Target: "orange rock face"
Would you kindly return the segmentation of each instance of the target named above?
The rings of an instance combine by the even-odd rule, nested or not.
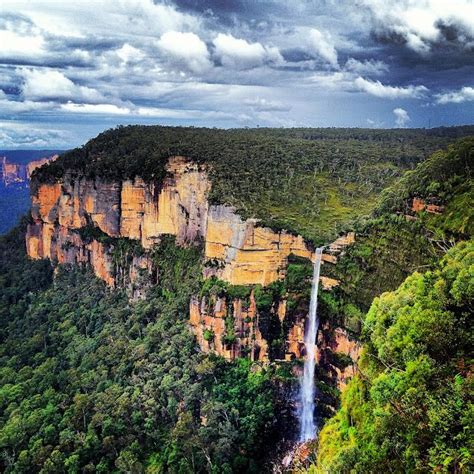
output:
[[[291,360],[295,358],[301,358],[304,354],[304,348],[305,350],[304,341],[304,319],[296,322],[290,329],[287,340],[287,348],[285,356],[285,360]]]
[[[258,314],[253,293],[252,291],[247,306],[240,298],[229,302],[224,298],[215,297],[209,300],[205,297],[201,299],[193,298],[190,303],[190,325],[201,349],[205,352],[213,352],[227,359],[233,359],[237,357],[249,356],[253,360],[268,360],[268,345],[258,329]],[[236,340],[227,344],[225,338],[228,332],[226,325],[226,318],[228,318],[227,326],[231,325]]]
[[[2,157],[0,163],[0,177],[6,186],[13,184],[20,184],[25,183],[30,180],[32,172],[37,168],[47,163],[56,159],[59,155],[54,155],[54,156],[42,158],[37,160],[34,160],[25,165],[24,164],[12,163],[8,162],[7,157]]]
[[[340,390],[344,389],[348,382],[357,372],[357,362],[361,354],[361,347],[360,343],[350,337],[346,330],[341,328],[337,328],[333,331],[333,335],[330,340],[322,341],[319,348],[319,359],[323,358],[324,350],[328,349],[332,352],[342,354],[348,356],[352,362],[350,363],[342,370],[337,367],[333,367],[336,374],[336,379],[337,385]]]
[[[418,198],[414,198],[412,204],[412,211],[414,212],[418,212],[425,211],[429,213],[436,214],[441,214],[444,210],[443,206],[441,206],[433,204],[428,204],[422,199]]]
[[[98,178],[91,180],[65,175],[62,181],[54,184],[41,184],[32,199],[32,215],[38,227],[31,234],[32,241],[26,244],[31,258],[52,258],[50,240],[54,239],[59,227],[75,230],[92,224],[111,237],[125,237],[140,241],[145,249],[151,248],[165,234],[174,235],[178,244],[190,244],[204,239],[206,260],[217,262],[213,269],[206,268],[206,277],[214,275],[234,285],[268,284],[284,276],[287,259],[290,254],[311,258],[312,252],[301,237],[284,232],[277,233],[267,228],[258,227],[255,219],[242,220],[230,206],[209,206],[207,196],[210,189],[210,183],[206,171],[182,157],[171,157],[167,166],[168,176],[158,191],[154,183],[146,183],[139,177],[119,183],[102,181]],[[54,225],[52,229],[45,224]]]
[[[34,160],[30,162],[26,165],[27,178],[30,179],[33,172],[34,171],[38,168],[52,161],[54,161],[60,156],[58,155],[53,155],[53,156],[41,158],[37,160]]]
[[[48,258],[57,263],[70,264],[89,264],[97,276],[111,286],[121,285],[131,289],[132,296],[141,296],[144,287],[152,281],[153,266],[147,252],[165,234],[174,235],[178,245],[191,245],[204,241],[204,259],[209,265],[204,265],[204,277],[215,276],[233,285],[267,285],[284,277],[289,256],[294,255],[313,260],[315,254],[301,236],[260,227],[255,219],[243,220],[231,206],[209,204],[207,197],[211,186],[206,170],[185,158],[177,156],[169,159],[166,178],[159,187],[138,177],[120,182],[105,181],[99,178],[91,179],[66,173],[59,183],[39,183],[32,198],[32,223],[28,227],[26,242],[28,255],[33,259]],[[194,298],[190,305],[190,323],[202,350],[215,352],[229,359],[245,355],[255,360],[268,360],[269,348],[259,329],[259,316],[252,292],[248,305],[241,300],[227,301],[221,298],[207,299]],[[100,229],[107,237],[132,239],[140,242],[145,254],[128,261],[126,269],[113,258],[114,242],[105,244],[87,237],[81,238],[83,229],[92,226]],[[303,356],[304,316],[298,316],[299,320],[286,324],[287,337],[284,357],[289,360]],[[323,264],[336,264],[338,254],[354,241],[354,234],[349,234],[336,240],[323,255]],[[282,325],[286,317],[286,303],[283,299],[272,310]],[[321,277],[322,289],[332,289],[339,281]],[[231,317],[236,341],[225,339]]]
[[[257,220],[249,219],[244,221],[228,206],[212,206],[209,212],[205,248],[205,255],[206,259],[220,262],[216,270],[208,270],[206,276],[214,275],[223,280],[235,285],[260,284],[264,286],[284,277],[288,257],[291,254],[311,259],[313,255],[301,236],[295,236],[285,232],[276,233],[267,228],[257,227]]]

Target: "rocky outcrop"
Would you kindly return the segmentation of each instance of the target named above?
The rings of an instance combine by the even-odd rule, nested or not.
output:
[[[356,340],[350,336],[347,330],[339,327],[331,328],[326,324],[318,338],[318,351],[317,358],[319,363],[327,367],[328,372],[332,372],[336,384],[340,391],[344,389],[348,382],[357,372],[357,363],[360,357],[362,348],[361,344]],[[333,358],[343,359],[337,364]]]
[[[38,158],[40,159],[30,161],[26,166],[26,171],[27,179],[30,180],[33,172],[38,168],[48,163],[56,160],[56,159],[60,156],[56,154],[48,157]]]
[[[45,164],[58,158],[58,155],[54,155],[49,157],[46,157],[31,161],[26,164],[13,163],[8,161],[7,157],[2,157],[0,163],[0,178],[5,186],[18,186],[27,185],[34,170]]]
[[[302,237],[283,232],[275,232],[268,228],[259,227],[255,219],[242,220],[231,207],[224,206],[211,206],[208,216],[205,244],[205,256],[208,261],[216,262],[216,265],[207,268],[205,277],[213,275],[234,285],[260,284],[264,286],[284,277],[288,256],[291,254],[312,259],[312,253]]]
[[[423,199],[415,197],[413,198],[411,210],[412,212],[417,213],[423,211],[434,214],[442,214],[444,210],[444,207],[433,202],[428,202]]]
[[[51,183],[36,183],[32,197],[31,221],[27,231],[26,242],[28,254],[31,258],[48,258],[57,263],[89,264],[97,276],[111,286],[123,286],[131,290],[132,296],[140,296],[157,275],[151,256],[151,249],[165,234],[174,236],[178,245],[204,244],[203,277],[215,277],[232,285],[267,285],[285,277],[289,255],[313,259],[314,252],[301,236],[260,226],[256,219],[242,219],[232,207],[223,205],[210,205],[208,199],[211,185],[206,168],[179,156],[169,158],[166,177],[162,183],[146,182],[140,177],[119,181],[109,181],[97,176],[93,179],[66,172],[59,182]],[[219,297],[194,297],[190,303],[190,325],[202,350],[207,352],[211,351],[230,359],[246,355],[255,360],[268,360],[271,351],[268,340],[263,336],[260,317],[252,290],[248,300]],[[278,352],[280,357],[290,360],[304,356],[303,334],[306,314],[296,315],[290,322],[285,302],[283,298],[270,309],[271,317],[278,321],[285,334],[284,347]],[[322,257],[324,264],[334,264],[345,247],[354,241],[354,234],[348,234],[332,243]],[[328,290],[338,285],[339,281],[322,276],[321,280],[322,288]],[[138,255],[124,253],[124,248],[138,244],[142,247]]]
[[[1,162],[1,177],[4,185],[7,186],[22,184],[26,181],[26,167],[20,164],[8,162],[7,157],[2,157]]]
[[[344,355],[348,357],[348,364],[342,369],[336,368],[338,388],[342,390],[347,384],[348,380],[354,376],[357,370],[357,362],[361,354],[361,350],[362,348],[359,342],[350,337],[346,330],[337,327],[334,332],[334,341],[331,345],[331,350],[335,353]]]
[[[63,241],[61,245],[83,248],[85,244],[70,234],[87,226],[94,226],[111,238],[126,238],[140,241],[143,249],[150,249],[165,234],[175,235],[178,246],[205,241],[205,277],[214,276],[235,285],[268,284],[284,276],[287,258],[291,254],[312,258],[312,252],[301,236],[297,236],[284,232],[275,232],[267,228],[259,227],[255,219],[242,220],[232,207],[222,205],[210,206],[207,199],[210,183],[206,170],[182,157],[171,157],[167,167],[167,176],[159,189],[154,182],[146,183],[140,178],[118,182],[109,182],[100,178],[90,179],[65,174],[60,182],[52,184],[40,183],[32,197],[32,217],[34,222],[28,230],[27,247],[31,258],[48,258],[61,261],[61,249],[54,242]],[[105,280],[110,281],[113,275],[109,275]],[[103,272],[96,272],[100,277]]]
[[[248,302],[238,299],[229,301],[223,297],[200,298],[194,297],[190,304],[190,323],[200,348],[205,352],[213,352],[228,359],[239,357],[249,356],[252,360],[268,360],[268,346],[259,329],[258,318],[258,313],[253,292],[252,290]]]

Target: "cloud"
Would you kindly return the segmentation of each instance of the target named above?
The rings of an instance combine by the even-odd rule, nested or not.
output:
[[[362,5],[366,6],[371,14],[373,31],[381,40],[403,43],[410,49],[422,55],[429,54],[435,45],[454,45],[462,49],[472,49],[474,38],[474,17],[472,0],[385,0],[381,2],[377,0],[362,0]]]
[[[350,91],[354,91],[354,74],[344,71],[332,72],[318,72],[313,75],[309,77],[309,81],[324,90]]]
[[[402,108],[395,108],[394,110],[393,108],[393,113],[395,116],[395,122],[397,126],[401,128],[404,127],[411,120],[407,112],[407,111]]]
[[[221,62],[223,66],[239,69],[251,69],[262,65],[266,62],[278,64],[284,61],[277,47],[264,47],[260,42],[250,43],[243,39],[236,38],[230,34],[219,33],[213,40],[214,50],[214,54]]]
[[[473,19],[466,8],[468,0],[362,0],[355,2],[269,0],[264,2],[202,0],[81,0],[71,9],[54,0],[1,0],[0,17],[0,92],[0,120],[23,123],[35,129],[47,119],[49,128],[68,129],[78,144],[112,123],[162,123],[235,126],[256,125],[367,126],[366,116],[379,123],[394,124],[393,106],[414,99],[425,99],[438,108],[449,103],[458,105],[451,115],[439,114],[439,124],[465,123],[473,119],[472,80],[474,73]],[[413,126],[425,125],[422,115],[410,108]],[[390,108],[382,103],[397,100]],[[380,98],[371,101],[367,94]]]
[[[77,85],[61,72],[53,70],[22,69],[18,72],[23,77],[22,94],[25,99],[41,100],[50,99],[55,99],[68,100],[79,99],[90,102],[96,102],[104,99],[102,95],[94,89],[84,86]]]
[[[309,48],[312,53],[315,53],[334,67],[338,67],[338,55],[331,38],[331,35],[327,32],[323,32],[313,27],[309,32],[308,37]]]
[[[174,31],[170,31],[163,34],[157,44],[164,54],[169,55],[170,59],[181,65],[184,65],[192,71],[196,73],[200,73],[205,71],[211,67],[211,63],[209,59],[209,53],[206,44],[200,39],[198,35],[189,32],[185,33]]]
[[[54,0],[37,0],[33,1],[2,0],[2,12],[18,15],[31,19],[36,26],[48,34],[80,38],[89,35],[102,37],[106,35],[110,38],[128,36],[160,36],[167,31],[189,31],[196,30],[201,22],[200,17],[181,12],[170,2],[155,2],[151,0],[121,0],[117,1],[99,0],[82,0],[74,3],[74,8],[67,8]]]
[[[345,64],[344,69],[359,74],[378,76],[388,72],[389,68],[387,64],[380,60],[376,60],[372,59],[360,61],[353,58],[349,58]]]
[[[415,86],[411,85],[405,87],[399,86],[388,86],[383,84],[379,81],[370,81],[358,76],[354,83],[356,87],[360,90],[377,97],[390,99],[411,98],[422,98],[426,96],[428,89],[422,85]]]
[[[367,124],[370,128],[379,129],[384,127],[384,122],[379,121],[368,118],[367,121],[366,119]]]
[[[2,46],[0,49],[0,59],[6,59],[10,58],[19,59],[23,59],[45,55],[45,42],[43,37],[39,34],[33,35],[30,34],[26,35],[21,35],[16,32],[7,30],[0,30],[0,43]]]
[[[49,128],[40,127],[4,121],[0,123],[0,148],[6,149],[37,148],[45,148],[53,146],[57,148],[67,147],[68,142],[70,139],[69,133],[63,130],[57,130]]]
[[[436,99],[437,103],[442,104],[453,103],[457,103],[457,104],[470,101],[474,101],[474,87],[464,87],[457,91],[452,91],[447,93],[441,94],[436,94]]]
[[[132,46],[127,43],[125,43],[121,48],[116,50],[117,56],[125,63],[135,63],[143,60],[145,56],[143,52],[139,49]]]
[[[128,115],[132,112],[129,108],[125,107],[120,107],[113,104],[86,104],[69,102],[65,104],[61,104],[60,109],[64,111],[76,113],[89,114],[95,114],[118,115]]]
[[[250,99],[245,99],[244,104],[250,107],[256,111],[282,111],[287,112],[291,110],[291,106],[275,100],[270,100],[263,98],[258,97]]]

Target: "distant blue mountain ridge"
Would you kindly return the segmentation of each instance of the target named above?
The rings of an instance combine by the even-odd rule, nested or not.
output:
[[[6,233],[17,224],[20,218],[27,213],[30,206],[29,184],[26,171],[26,165],[32,161],[62,153],[65,150],[50,149],[45,150],[0,150],[0,234]],[[18,180],[6,179],[4,167],[4,163],[20,165],[18,172]]]

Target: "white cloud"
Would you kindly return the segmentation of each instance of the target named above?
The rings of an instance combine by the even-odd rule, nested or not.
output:
[[[360,61],[353,58],[349,58],[345,64],[344,69],[359,74],[365,74],[378,76],[388,72],[389,68],[383,61],[371,59],[370,60]]]
[[[469,48],[474,37],[474,8],[472,0],[383,0],[362,0],[362,4],[366,5],[371,12],[375,30],[378,34],[387,35],[393,34],[405,40],[407,47],[421,54],[429,53],[433,44],[443,40],[443,27],[455,27],[459,34],[459,43]]]
[[[36,0],[32,1],[18,0],[1,0],[2,12],[20,14],[32,19],[37,26],[50,34],[81,38],[92,35],[123,38],[124,35],[131,35],[136,37],[141,35],[158,37],[167,31],[173,30],[178,31],[199,29],[200,21],[199,17],[181,12],[173,5],[166,2],[157,3],[152,0],[82,0],[74,2],[74,8],[70,7],[67,3],[54,0]]]
[[[163,34],[158,42],[158,46],[165,54],[170,56],[172,60],[175,60],[186,66],[192,71],[196,73],[200,73],[205,71],[211,67],[211,63],[209,59],[209,53],[206,44],[195,34],[189,32],[185,33],[174,31],[170,31]]]
[[[265,47],[260,43],[250,43],[243,39],[236,38],[230,34],[219,33],[213,41],[215,49],[214,53],[221,61],[224,66],[239,69],[249,69],[263,65],[266,61],[278,64],[284,62],[279,50],[275,47]]]
[[[395,116],[395,122],[398,127],[405,127],[406,124],[411,120],[406,110],[402,108],[396,108],[392,110]]]
[[[469,101],[474,101],[474,87],[464,87],[459,90],[437,95],[436,98],[437,103],[441,104],[454,103],[461,103]]]
[[[310,51],[315,53],[334,67],[338,67],[338,55],[331,38],[330,34],[327,32],[323,32],[313,27],[309,32],[308,36],[308,40]]]
[[[213,120],[232,119],[236,117],[232,112],[228,112],[211,110],[179,109],[148,107],[139,107],[136,111],[137,115],[148,117],[182,119],[198,119],[196,120],[209,119]]]
[[[379,129],[384,127],[384,122],[382,121],[374,120],[369,118],[366,120],[367,124],[370,128]]]
[[[119,115],[128,115],[132,112],[129,108],[125,107],[120,107],[116,105],[112,104],[88,104],[68,102],[68,103],[60,105],[60,109],[64,111],[69,112],[87,114],[96,114]]]
[[[318,72],[308,78],[310,82],[318,85],[318,87],[326,89],[343,90],[354,90],[354,83],[353,85],[354,78],[353,74],[345,71],[339,71],[335,72]]]
[[[264,98],[257,97],[250,99],[245,99],[244,104],[251,107],[253,110],[260,111],[289,111],[291,108],[291,106],[275,100],[271,100]]]
[[[124,63],[131,63],[138,62],[144,59],[145,55],[141,50],[132,46],[127,43],[125,43],[121,48],[116,51],[116,53],[119,57]]]
[[[25,35],[21,35],[14,31],[4,30],[0,30],[0,58],[5,59],[10,58],[21,59],[41,56],[45,54],[45,42],[43,37],[38,34],[33,35],[29,34]]]
[[[21,114],[31,112],[48,110],[53,109],[55,106],[54,102],[38,102],[27,100],[20,101],[14,100],[9,100],[4,96],[0,95],[0,107],[1,115]]]
[[[428,90],[425,86],[421,85],[417,86],[410,85],[405,87],[397,86],[388,86],[383,84],[379,81],[369,81],[359,76],[354,82],[355,86],[360,90],[377,97],[390,99],[411,98],[423,98],[427,94]]]
[[[20,69],[18,73],[23,77],[24,81],[22,88],[22,94],[24,98],[29,99],[38,100],[55,98],[64,100],[71,99],[71,100],[78,99],[90,102],[96,102],[104,99],[102,95],[94,89],[84,86],[77,85],[62,73],[58,71],[54,70],[24,69]]]
[[[60,148],[68,145],[70,138],[69,133],[63,130],[59,130],[45,126],[43,127],[6,121],[0,121],[0,148],[8,149],[35,148],[42,148],[51,147]]]

